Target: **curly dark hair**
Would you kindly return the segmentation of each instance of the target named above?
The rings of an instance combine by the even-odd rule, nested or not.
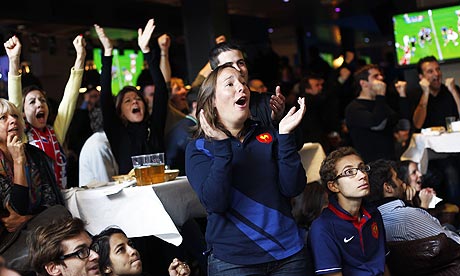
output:
[[[320,173],[321,181],[327,188],[327,183],[334,180],[335,177],[337,176],[338,172],[335,167],[336,163],[341,159],[346,156],[353,155],[355,155],[361,158],[361,157],[355,149],[351,147],[341,147],[329,154],[323,161],[320,168]]]

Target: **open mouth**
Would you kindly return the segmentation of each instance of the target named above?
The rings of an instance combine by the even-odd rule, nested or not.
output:
[[[41,111],[37,113],[36,116],[37,119],[44,119],[45,117],[45,113]]]
[[[140,108],[136,107],[132,109],[132,113],[134,114],[139,113],[141,112]]]
[[[14,128],[13,128],[7,131],[10,132],[18,132],[19,129],[16,127]]]
[[[246,104],[247,99],[244,95],[243,97],[239,98],[235,103],[238,105],[242,106]]]

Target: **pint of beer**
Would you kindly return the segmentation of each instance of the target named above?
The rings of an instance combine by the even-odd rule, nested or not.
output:
[[[135,174],[138,187],[139,186],[148,185],[158,183],[165,182],[164,166],[165,168],[164,159],[164,153],[156,153],[154,154],[150,154],[135,156],[131,156],[132,160]]]
[[[136,180],[138,186],[149,185],[153,183],[153,172],[151,167],[149,163],[148,165],[148,160],[147,155],[141,155],[137,156],[131,156],[132,160],[135,174]]]
[[[152,179],[151,179],[153,184],[158,183],[164,182],[165,180],[165,176],[164,171],[165,167],[164,158],[164,153],[157,153],[153,154],[149,154],[148,156],[149,160],[148,163],[150,166],[152,173]]]

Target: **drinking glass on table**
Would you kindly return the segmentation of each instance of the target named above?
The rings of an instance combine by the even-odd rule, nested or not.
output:
[[[148,154],[147,157],[146,164],[150,165],[152,169],[152,184],[164,182],[165,180],[165,171],[164,173],[165,168],[164,157],[164,153],[156,153],[152,154]]]
[[[452,121],[453,123],[456,119],[456,117],[454,116],[450,116],[445,118],[446,122],[446,128],[447,132],[451,133],[453,131],[452,128]]]
[[[153,169],[150,165],[148,155],[140,155],[136,156],[131,156],[134,169],[137,185],[140,186],[149,185],[153,183]]]

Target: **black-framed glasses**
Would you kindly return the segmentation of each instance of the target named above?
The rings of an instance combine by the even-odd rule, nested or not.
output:
[[[352,177],[358,174],[358,170],[364,173],[370,171],[370,166],[365,164],[360,164],[358,167],[354,168],[348,168],[334,178],[333,181],[335,181],[340,178],[345,177]]]
[[[59,257],[58,259],[61,260],[63,260],[76,256],[80,259],[83,260],[89,257],[91,249],[92,250],[96,252],[99,250],[99,246],[96,244],[94,244],[90,247],[84,247],[72,253],[67,254]]]

